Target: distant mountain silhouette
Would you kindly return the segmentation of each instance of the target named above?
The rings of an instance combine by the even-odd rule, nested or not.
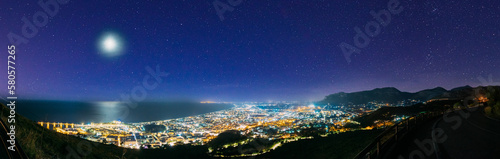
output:
[[[343,92],[332,94],[327,96],[322,100],[317,103],[320,104],[341,105],[348,104],[365,104],[373,101],[390,103],[394,103],[405,100],[409,99],[413,99],[417,100],[426,101],[433,99],[449,98],[450,99],[463,99],[466,97],[479,93],[484,92],[487,87],[480,87],[474,88],[470,86],[464,86],[462,87],[455,88],[449,91],[441,87],[437,87],[432,89],[428,89],[413,93],[403,92],[393,87],[379,88],[367,91],[348,93]]]

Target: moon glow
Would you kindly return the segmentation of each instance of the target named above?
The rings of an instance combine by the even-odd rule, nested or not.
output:
[[[118,56],[122,54],[123,47],[123,43],[121,38],[120,38],[118,34],[114,33],[104,33],[99,40],[99,45],[100,53],[105,56],[108,57],[114,57]]]

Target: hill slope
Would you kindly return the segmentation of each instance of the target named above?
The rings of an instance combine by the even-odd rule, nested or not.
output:
[[[469,86],[463,86],[465,87],[460,87],[449,90],[439,87],[431,89],[423,90],[418,92],[412,93],[406,92],[402,92],[395,88],[391,87],[373,89],[373,90],[357,92],[350,93],[346,93],[342,92],[333,94],[327,96],[322,100],[317,103],[319,104],[343,105],[350,104],[365,104],[369,102],[376,101],[380,102],[393,103],[409,99],[413,99],[423,101],[427,101],[433,99],[447,98],[456,99],[463,99],[469,96],[483,95],[487,88],[488,87],[478,87],[474,88]]]
[[[295,159],[334,158],[353,158],[377,137],[383,130],[370,130],[368,131],[361,131],[347,132],[326,137],[322,138],[316,138],[309,140],[301,140],[285,144],[278,148],[265,154],[259,155],[254,158],[280,158]]]

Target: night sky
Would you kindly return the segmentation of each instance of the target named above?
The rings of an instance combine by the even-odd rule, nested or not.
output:
[[[42,27],[37,27],[39,32],[25,43],[16,46],[17,93],[20,99],[81,100],[119,100],[121,94],[129,94],[134,87],[141,85],[143,78],[148,74],[145,67],[149,66],[170,73],[156,89],[147,91],[147,100],[170,100],[179,99],[223,101],[313,100],[318,100],[331,93],[357,91],[389,86],[411,92],[441,86],[447,89],[467,85],[476,86],[482,84],[478,77],[486,78],[490,75],[495,82],[500,76],[498,69],[500,56],[500,0],[462,0],[458,1],[414,0],[399,0],[403,9],[399,14],[391,14],[391,23],[380,27],[381,31],[368,45],[350,57],[351,62],[347,61],[339,45],[343,42],[354,46],[355,27],[360,27],[363,31],[367,22],[376,21],[369,12],[387,9],[389,0],[360,0],[355,2],[351,0],[281,1],[246,0],[233,6],[225,0],[216,0],[234,9],[223,14],[224,19],[218,16],[213,0],[195,1],[150,1],[94,0],[78,1],[72,0],[65,4],[59,4],[59,11]],[[9,32],[22,36],[23,16],[32,22],[34,13],[44,10],[34,0],[3,0],[0,5],[0,43],[4,46],[11,44],[8,37]],[[106,35],[113,35],[109,47],[118,46],[121,52],[108,53],[99,45],[106,42]],[[7,47],[1,49],[3,61],[7,59]],[[6,86],[7,78],[1,78],[0,83]],[[0,69],[7,70],[4,62]],[[0,94],[6,94],[6,87]]]

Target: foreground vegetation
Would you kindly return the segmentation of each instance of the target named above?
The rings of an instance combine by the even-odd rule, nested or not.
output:
[[[487,95],[488,100],[487,105],[487,106],[484,110],[486,115],[493,118],[500,119],[500,89],[497,87],[492,87],[488,89],[490,90],[489,91]]]

